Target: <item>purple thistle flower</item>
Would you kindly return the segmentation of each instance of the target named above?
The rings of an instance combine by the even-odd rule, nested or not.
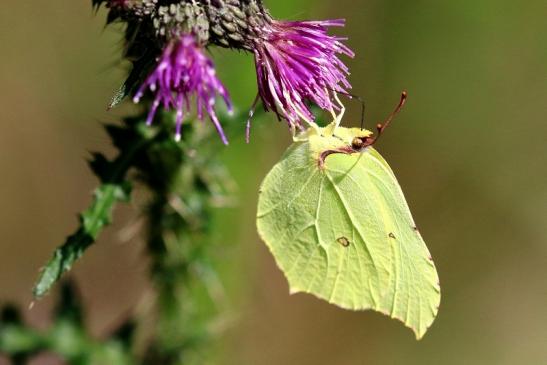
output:
[[[155,69],[148,77],[134,96],[134,102],[138,103],[148,88],[154,95],[154,99],[147,118],[147,123],[151,124],[160,105],[167,110],[176,110],[176,141],[180,140],[183,119],[190,109],[191,99],[195,98],[197,118],[204,120],[205,113],[209,116],[217,130],[224,144],[229,144],[215,112],[215,103],[217,95],[221,95],[230,113],[232,109],[232,104],[227,90],[218,78],[212,61],[206,56],[198,45],[194,36],[187,34],[173,40],[165,47]]]
[[[344,38],[329,35],[326,31],[328,27],[336,26],[341,27],[346,23],[342,18],[338,20],[312,21],[297,21],[293,22],[273,20],[259,31],[259,36],[254,39],[254,50],[259,94],[264,103],[266,109],[275,112],[279,118],[286,119],[291,127],[303,128],[301,120],[312,123],[314,118],[310,108],[306,105],[306,101],[311,101],[323,109],[333,112],[341,108],[333,102],[334,93],[339,92],[346,93],[351,86],[346,77],[349,73],[348,69],[338,57],[338,53],[351,57],[355,56],[353,52],[341,42]]]

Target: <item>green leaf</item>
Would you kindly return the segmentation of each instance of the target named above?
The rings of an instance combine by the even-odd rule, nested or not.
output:
[[[261,187],[258,206],[257,223],[259,234],[266,243],[289,282],[291,293],[306,292],[346,309],[358,310],[373,309],[400,320],[414,331],[418,339],[422,337],[432,323],[437,313],[440,300],[440,290],[438,276],[429,252],[414,222],[398,182],[385,160],[371,146],[359,151],[352,148],[352,142],[355,137],[367,137],[371,132],[338,127],[333,137],[332,126],[313,131],[308,131],[306,141],[294,143],[266,177]]]
[[[72,265],[82,256],[84,252],[96,239],[98,235],[106,225],[110,224],[112,219],[111,215],[114,205],[118,202],[128,201],[130,192],[130,185],[126,183],[115,184],[113,183],[101,185],[95,192],[93,201],[90,207],[80,215],[80,226],[74,234],[68,237],[65,243],[60,247],[55,250],[52,258],[43,269],[33,291],[35,297],[39,298],[49,291],[55,282],[58,281],[63,273],[71,269]]]
[[[108,106],[108,109],[111,109],[119,105],[129,94],[129,88],[127,82],[123,83],[125,84],[122,84],[112,97]]]
[[[131,168],[136,167],[136,163],[148,146],[154,142],[158,134],[154,128],[148,128],[141,118],[125,119],[125,127],[106,126],[107,130],[116,146],[120,151],[116,159],[110,161],[100,153],[93,153],[89,166],[102,183],[95,191],[93,202],[89,208],[80,215],[80,225],[78,229],[73,235],[69,236],[63,245],[54,251],[53,258],[49,261],[41,272],[39,279],[33,290],[34,296],[38,298],[46,294],[65,272],[71,269],[73,265],[83,254],[88,247],[93,244],[104,227],[111,223],[112,210],[117,202],[124,202],[129,200],[131,188],[126,176]]]
[[[117,106],[128,96],[135,92],[137,88],[141,85],[152,70],[156,62],[156,55],[153,50],[147,50],[141,57],[133,62],[133,66],[131,71],[125,82],[118,89],[113,96],[107,108],[111,109]],[[115,14],[114,12],[109,14]],[[109,20],[110,23],[113,20]]]

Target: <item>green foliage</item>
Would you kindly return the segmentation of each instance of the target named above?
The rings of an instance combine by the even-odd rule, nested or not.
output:
[[[211,352],[203,350],[211,335],[211,321],[216,317],[218,310],[217,298],[213,295],[219,284],[212,258],[214,245],[209,236],[212,209],[229,194],[230,178],[221,163],[215,158],[221,146],[209,125],[186,123],[183,130],[183,140],[177,143],[173,137],[174,117],[173,113],[161,112],[153,126],[146,126],[144,113],[140,118],[128,118],[120,125],[109,125],[105,127],[119,153],[111,162],[101,154],[95,153],[89,165],[101,183],[95,192],[92,204],[80,217],[80,226],[55,253],[43,270],[34,291],[37,297],[43,296],[73,265],[96,240],[104,227],[112,221],[112,213],[118,202],[129,201],[132,185],[144,186],[149,192],[149,202],[144,210],[146,220],[148,249],[151,277],[156,293],[151,306],[154,311],[146,314],[157,319],[157,326],[145,330],[148,341],[143,348],[137,349],[139,359],[132,359],[135,351],[133,317],[125,318],[120,328],[104,342],[91,339],[82,324],[83,313],[72,291],[64,289],[52,327],[45,334],[24,326],[13,310],[7,310],[0,328],[0,349],[15,361],[24,360],[42,351],[49,351],[59,355],[72,364],[202,364]],[[244,116],[238,115],[233,119],[244,120]],[[226,125],[228,120],[224,115],[221,120]]]
[[[52,258],[46,265],[42,271],[39,279],[33,291],[35,297],[40,297],[47,293],[50,289],[60,278],[63,273],[70,270],[75,262],[82,256],[85,251],[96,239],[98,235],[106,225],[110,224],[112,219],[112,211],[116,203],[120,201],[129,201],[130,187],[129,183],[119,184],[104,184],[97,188],[94,194],[94,198],[90,207],[80,215],[80,226],[74,234],[68,237],[66,242],[61,246],[55,250]]]
[[[53,256],[43,269],[33,291],[35,297],[39,298],[46,294],[65,272],[70,270],[75,262],[80,258],[88,247],[93,244],[104,227],[112,222],[112,212],[117,202],[128,202],[131,191],[131,184],[125,180],[126,174],[133,165],[139,152],[153,140],[153,131],[147,130],[143,122],[132,120],[127,123],[132,128],[128,129],[112,126],[106,126],[114,143],[120,150],[119,157],[113,161],[108,161],[102,154],[94,154],[90,167],[102,183],[95,191],[93,201],[89,208],[80,215],[80,225],[76,232],[68,237],[65,243],[54,251]]]
[[[151,258],[151,276],[157,292],[156,306],[159,313],[158,324],[144,360],[145,364],[203,364],[210,355],[210,349],[204,348],[211,336],[212,321],[218,313],[218,303],[213,294],[218,284],[212,260],[215,244],[209,237],[212,206],[230,192],[225,187],[230,182],[230,178],[221,164],[214,158],[219,148],[226,148],[211,141],[210,129],[188,128],[183,131],[183,143],[175,142],[171,132],[168,138],[159,140],[144,151],[136,162],[140,180],[146,184],[152,195],[146,211],[148,219],[148,252]]]
[[[143,83],[147,76],[152,70],[155,64],[155,54],[149,51],[147,51],[144,56],[134,61],[133,62],[132,69],[126,80],[113,96],[109,104],[109,109],[117,106],[129,96],[134,93],[139,86]]]
[[[61,286],[61,291],[54,317],[52,319],[53,324],[47,331],[38,331],[25,326],[17,310],[9,305],[4,308],[0,320],[0,351],[13,359],[15,363],[25,363],[35,355],[44,352],[51,352],[60,356],[70,364],[75,365],[98,365],[102,364],[121,365],[135,364],[129,345],[131,341],[132,325],[125,324],[108,338],[100,341],[92,338],[84,327],[82,309],[77,295],[73,287],[69,282]]]
[[[291,293],[302,292],[311,293],[341,307],[354,310],[373,309],[400,320],[414,331],[418,339],[424,335],[436,316],[440,299],[440,290],[437,272],[426,246],[412,218],[402,192],[392,171],[378,152],[371,147],[358,151],[351,148],[354,137],[366,136],[368,132],[339,127],[333,137],[329,126],[318,133],[309,130],[306,140],[290,147],[281,160],[268,174],[261,186],[257,218],[258,231],[289,281]]]

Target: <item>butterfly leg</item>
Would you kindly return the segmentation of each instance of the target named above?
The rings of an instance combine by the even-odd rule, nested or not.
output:
[[[339,126],[344,116],[345,112],[345,107],[338,97],[337,93],[333,93],[334,98],[336,101],[340,109],[339,113],[337,114],[333,105],[332,107],[331,105],[330,112],[333,118],[333,120],[331,124],[325,128],[328,132],[326,133],[330,136],[334,136],[336,132],[336,130]]]
[[[297,128],[295,123],[291,123],[290,126],[293,142],[303,142],[308,140],[308,133],[304,132],[300,132]]]
[[[322,128],[316,123],[312,120],[310,120],[302,115],[300,115],[303,120],[308,124],[308,126],[314,130],[316,134],[321,135],[322,135]]]
[[[322,135],[322,128],[309,117],[301,110],[289,100],[288,102],[292,104],[291,105],[296,113],[300,118],[302,120],[308,124],[308,126],[314,130],[316,134]],[[291,122],[291,128],[293,136],[293,141],[298,141],[300,137],[296,136],[296,127],[295,123]],[[305,140],[307,140],[307,136],[306,135]]]
[[[333,134],[340,124],[344,116],[346,110],[344,105],[340,100],[337,94],[338,93],[334,93],[334,98],[340,107],[340,113],[339,111],[338,115],[335,115],[333,123],[334,123],[334,127]]]

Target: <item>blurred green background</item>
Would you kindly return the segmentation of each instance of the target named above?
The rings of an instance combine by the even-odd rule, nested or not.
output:
[[[356,52],[356,58],[348,61],[355,93],[366,98],[368,125],[388,115],[403,89],[409,90],[409,103],[377,147],[397,174],[417,222],[439,269],[443,294],[439,316],[423,340],[417,343],[412,333],[397,322],[373,312],[347,312],[303,294],[289,296],[286,282],[257,236],[254,217],[259,183],[291,141],[285,126],[270,119],[256,122],[250,146],[236,137],[222,154],[239,185],[237,206],[219,212],[216,222],[227,249],[219,253],[225,264],[230,323],[222,338],[221,364],[547,364],[547,38],[547,3],[543,0],[514,1],[506,0],[457,1],[347,0],[317,1],[266,0],[274,16],[290,20],[309,18],[347,18],[347,27],[338,33],[350,36],[348,43]],[[114,121],[130,110],[127,106],[107,113],[104,106],[123,79],[124,67],[119,62],[121,32],[104,26],[105,11],[93,16],[89,0],[58,3],[42,1],[14,2],[0,10],[0,113],[0,169],[4,177],[0,186],[0,303],[12,299],[26,307],[31,301],[30,289],[40,268],[52,251],[76,225],[75,213],[87,206],[95,182],[84,161],[90,150],[113,151],[100,123]],[[131,233],[138,206],[130,205],[116,211],[116,225],[108,230],[73,271],[88,308],[87,323],[97,337],[110,330],[133,306],[148,287],[142,242]],[[240,110],[248,109],[256,92],[252,56],[215,48],[211,53]],[[39,327],[47,327],[52,298],[47,298],[25,313],[29,321]],[[346,125],[358,125],[359,104],[350,102]]]

